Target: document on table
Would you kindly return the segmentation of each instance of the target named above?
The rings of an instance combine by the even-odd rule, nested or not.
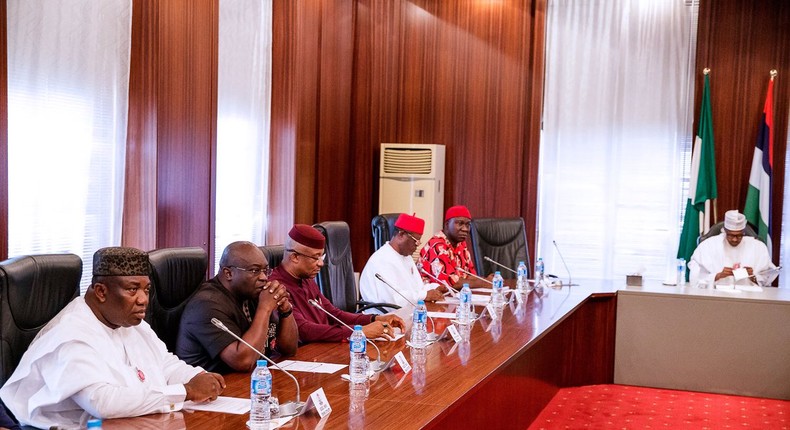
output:
[[[281,367],[289,371],[300,372],[332,374],[348,366],[344,364],[340,364],[317,362],[311,362],[292,360],[286,360],[277,364]],[[268,367],[273,368],[273,365]]]
[[[237,398],[233,397],[219,396],[216,400],[208,402],[198,403],[191,401],[185,401],[184,404],[183,409],[187,410],[200,411],[220,412],[234,414],[244,414],[250,411],[251,403],[249,398]]]
[[[430,311],[427,313],[428,317],[435,318],[439,318],[454,319],[457,315],[453,312],[432,312]]]
[[[383,336],[372,339],[374,341],[384,341],[393,342],[398,340],[405,336],[405,334],[399,332],[394,334],[393,333],[392,337],[385,337]]]
[[[490,296],[484,295],[472,294],[472,304],[484,305],[490,301]],[[435,302],[438,304],[459,304],[459,298],[445,298],[444,300]]]
[[[471,291],[474,292],[490,294],[494,293],[493,292],[493,288],[490,288],[480,287],[478,288],[472,288]],[[509,287],[503,287],[503,292],[507,293],[512,289]]]

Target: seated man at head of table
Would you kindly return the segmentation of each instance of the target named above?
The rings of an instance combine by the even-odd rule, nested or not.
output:
[[[470,211],[464,206],[449,207],[445,213],[443,229],[435,234],[421,249],[418,263],[426,273],[430,274],[459,290],[463,283],[477,284],[477,279],[465,273],[477,274],[471,254],[466,243],[470,230],[472,217]],[[427,279],[433,278],[422,275]]]
[[[297,349],[298,335],[296,323],[292,315],[292,308],[285,287],[278,282],[268,280],[271,270],[263,252],[252,242],[233,242],[225,248],[219,262],[220,269],[214,278],[204,283],[187,305],[182,316],[175,353],[187,363],[224,374],[234,371],[250,372],[255,367],[259,356],[250,348],[213,324],[211,320],[215,318],[222,322],[228,329],[268,356],[275,352],[285,356],[294,355]]]
[[[744,236],[747,221],[744,215],[735,210],[730,210],[725,213],[724,227],[721,234],[709,238],[700,243],[693,254],[689,263],[690,275],[690,284],[695,285],[700,281],[707,281],[709,285],[720,284],[750,284],[754,282],[763,285],[766,281],[764,271],[775,268],[770,258],[766,245],[756,238]],[[739,268],[745,269],[749,277],[735,282],[734,271]]]
[[[396,230],[395,235],[370,257],[363,270],[360,277],[360,289],[362,297],[365,301],[376,303],[391,303],[404,307],[408,307],[420,300],[429,301],[437,301],[443,299],[443,292],[447,288],[435,283],[423,283],[422,277],[413,259],[412,255],[418,248],[424,229],[425,222],[420,218],[406,214],[400,214],[394,225]],[[390,286],[378,279],[375,275],[380,275]],[[381,313],[375,309],[369,309],[368,313]],[[397,288],[398,292],[394,292],[393,288]]]
[[[297,324],[299,333],[299,341],[304,343],[317,342],[336,342],[347,340],[351,333],[350,329],[338,324],[319,309],[310,304],[308,300],[314,300],[330,313],[348,325],[353,326],[357,324],[362,325],[366,337],[371,339],[386,335],[392,335],[394,328],[404,329],[403,321],[397,315],[371,315],[346,312],[335,307],[320,291],[314,278],[324,264],[324,255],[325,238],[320,232],[311,226],[297,223],[290,231],[286,240],[283,261],[273,272],[269,279],[278,281],[285,285],[290,295],[293,306],[293,314]]]
[[[200,402],[216,399],[226,386],[222,376],[188,365],[166,350],[166,346],[143,320],[148,303],[150,284],[148,254],[133,248],[111,247],[100,249],[94,254],[92,282],[84,296],[76,297],[42,329],[26,351],[15,371],[0,391],[0,396],[10,410],[22,424],[43,428],[84,424],[89,416],[106,419],[172,412],[180,409],[186,399]]]

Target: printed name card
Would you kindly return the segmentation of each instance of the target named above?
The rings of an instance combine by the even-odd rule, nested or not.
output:
[[[489,303],[486,307],[486,311],[487,310],[489,315],[492,320],[496,320],[498,317],[498,316],[493,305]]]
[[[517,291],[513,294],[515,294],[515,296],[517,304],[523,304],[524,300],[524,296],[519,292]]]
[[[315,391],[311,393],[304,407],[303,406],[302,414],[311,409],[315,408],[321,418],[328,416],[332,410],[327,398],[322,387]]]
[[[395,358],[398,364],[401,368],[403,370],[404,374],[408,373],[411,369],[411,366],[408,361],[405,357],[402,351],[399,351],[395,356]]]
[[[457,329],[454,325],[451,325],[446,328],[456,343],[461,341],[462,339],[460,334]]]

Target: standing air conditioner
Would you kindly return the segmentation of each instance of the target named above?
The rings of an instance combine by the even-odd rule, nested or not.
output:
[[[444,197],[445,145],[425,144],[382,143],[381,148],[379,206],[379,213],[415,213],[426,222],[424,236],[426,240],[442,228]]]

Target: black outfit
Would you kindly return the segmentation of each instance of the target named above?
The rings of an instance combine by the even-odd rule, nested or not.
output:
[[[240,303],[215,277],[201,285],[199,290],[186,306],[182,316],[176,347],[176,355],[190,365],[199,366],[208,371],[224,374],[235,371],[221,360],[220,354],[226,347],[237,340],[212,324],[211,319],[215,317],[234,333],[241,337],[249,329],[257,307],[257,301],[247,300]],[[276,337],[279,318],[276,312],[272,312],[269,323],[267,347],[262,351],[269,357],[276,349]],[[249,311],[247,315],[244,310],[245,301]]]

